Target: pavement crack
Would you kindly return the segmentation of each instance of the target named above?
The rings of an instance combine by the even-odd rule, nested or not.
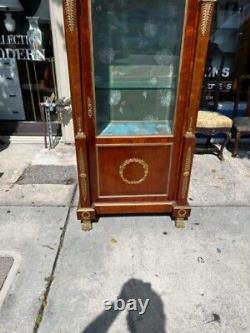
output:
[[[45,309],[48,303],[48,299],[50,290],[53,282],[56,269],[58,261],[63,245],[66,232],[68,224],[70,214],[72,205],[75,195],[77,186],[75,185],[72,197],[68,209],[67,214],[63,228],[60,237],[60,239],[57,251],[55,258],[50,275],[46,279],[47,285],[44,293],[41,299],[41,304],[35,320],[35,324],[34,326],[33,333],[37,333],[42,322]]]

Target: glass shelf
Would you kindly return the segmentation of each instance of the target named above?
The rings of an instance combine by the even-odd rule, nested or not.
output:
[[[96,86],[95,90],[160,90],[164,89],[171,90],[176,90],[176,88],[174,87],[159,86],[155,87],[148,86],[144,84],[145,85],[140,84],[140,85],[132,87],[130,86],[132,85],[122,86],[117,85],[115,86],[110,86],[106,85],[100,86]]]
[[[108,136],[135,136],[142,135],[146,136],[155,135],[164,135],[172,133],[172,125],[170,121],[113,121],[103,125],[104,128],[99,135]]]
[[[102,66],[98,71],[98,75],[95,76],[95,80],[96,88],[108,88],[125,89],[123,88],[132,89],[148,89],[156,89],[163,88],[171,89],[176,88],[177,84],[177,77],[173,75],[174,69],[173,64],[168,65],[146,65],[108,66]]]

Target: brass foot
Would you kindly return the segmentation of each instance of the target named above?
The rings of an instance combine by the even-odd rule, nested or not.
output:
[[[185,222],[184,218],[176,218],[175,221],[175,227],[178,228],[185,228]]]
[[[92,229],[92,223],[90,219],[84,219],[86,220],[81,220],[82,230],[85,231],[91,231]]]

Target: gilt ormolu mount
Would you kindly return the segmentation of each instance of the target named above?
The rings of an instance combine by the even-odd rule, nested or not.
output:
[[[70,75],[73,113],[79,182],[80,198],[77,214],[82,224],[83,230],[90,230],[97,215],[113,214],[158,213],[171,215],[175,221],[176,227],[184,227],[185,221],[191,214],[187,199],[195,142],[194,134],[208,43],[214,9],[215,1],[184,0],[180,1],[168,0],[142,1],[124,0],[64,0],[65,27]]]

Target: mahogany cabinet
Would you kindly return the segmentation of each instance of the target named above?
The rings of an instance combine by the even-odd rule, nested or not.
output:
[[[215,3],[213,0],[139,0],[64,0],[64,8],[66,39],[70,76],[72,103],[79,182],[80,197],[77,214],[82,224],[83,230],[90,230],[97,215],[114,214],[154,213],[169,214],[175,221],[176,227],[184,227],[185,220],[191,215],[187,199],[195,142],[195,129],[208,42]]]

